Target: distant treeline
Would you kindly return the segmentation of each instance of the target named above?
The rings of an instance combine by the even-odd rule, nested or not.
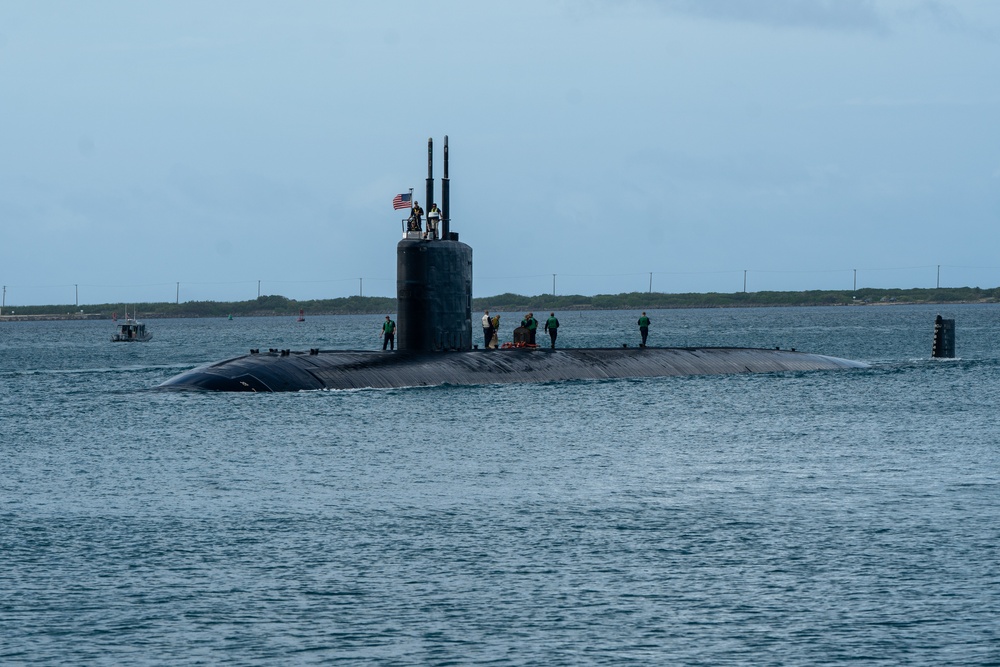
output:
[[[928,303],[994,303],[1000,301],[1000,288],[883,289],[867,288],[854,291],[832,291],[705,293],[676,294],[637,292],[612,295],[548,295],[526,296],[508,293],[473,300],[473,310],[525,311],[586,310],[644,310],[678,308],[817,306],[887,303],[907,304]],[[138,303],[129,305],[129,314],[138,313],[140,318],[166,317],[289,316],[302,310],[308,315],[353,314],[390,314],[396,311],[396,299],[387,297],[354,297],[299,301],[276,295],[238,302],[192,301],[180,303]],[[123,304],[93,304],[89,305],[5,306],[2,315],[7,316],[15,312],[19,315],[77,314],[81,311],[89,315],[125,317]]]

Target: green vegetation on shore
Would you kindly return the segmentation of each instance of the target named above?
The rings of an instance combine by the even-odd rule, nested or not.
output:
[[[638,292],[613,295],[548,295],[526,296],[507,293],[473,300],[473,311],[487,309],[502,311],[641,310],[680,308],[819,306],[890,303],[901,304],[936,303],[995,303],[1000,301],[1000,288],[985,289],[964,287],[927,289],[867,289],[835,291],[704,293],[675,294]],[[301,308],[307,315],[353,314],[386,314],[395,312],[396,299],[388,297],[356,297],[299,301],[275,295],[239,302],[191,301],[180,303],[138,303],[129,305],[129,310],[138,313],[140,318],[177,317],[182,318],[243,316],[287,316],[297,314]],[[41,316],[45,315],[80,316],[110,318],[113,312],[124,317],[123,304],[94,304],[80,307],[70,305],[6,306],[1,314],[5,319],[14,313],[18,316]]]

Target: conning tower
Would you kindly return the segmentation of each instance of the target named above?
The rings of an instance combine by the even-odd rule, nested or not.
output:
[[[450,231],[448,140],[447,135],[444,139],[444,167],[441,198],[441,239],[436,239],[419,231],[410,231],[404,220],[402,240],[397,244],[397,264],[398,350],[405,352],[421,352],[455,350],[470,350],[472,346],[472,247],[458,241],[458,233]],[[433,168],[433,140],[428,139],[428,173],[426,187],[425,210],[429,210],[434,197]]]

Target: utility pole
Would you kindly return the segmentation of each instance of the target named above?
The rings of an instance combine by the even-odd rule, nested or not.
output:
[[[653,272],[649,272],[649,289],[648,291],[651,295],[652,288],[652,284]]]
[[[257,282],[257,298],[259,299],[261,295],[261,282],[259,279]]]
[[[176,291],[175,304],[179,304],[179,280],[176,284]]]
[[[940,289],[940,265],[941,264],[937,265],[937,279],[936,288]]]
[[[853,291],[857,291],[857,269],[853,269],[854,275],[854,284]]]
[[[78,292],[78,284],[76,284],[74,285],[75,289],[76,301],[76,305],[78,308],[79,303]]]
[[[552,291],[553,296],[555,296],[556,292],[556,274],[554,273],[552,274],[553,278],[553,282]]]
[[[747,289],[747,270],[744,270],[743,292],[744,293],[746,293]]]
[[[363,298],[363,277],[359,277],[359,296]]]

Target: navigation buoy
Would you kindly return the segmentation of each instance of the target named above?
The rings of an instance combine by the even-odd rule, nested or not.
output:
[[[299,315],[299,316],[297,320],[299,322],[304,322],[305,320],[304,315],[304,311],[300,308]]]
[[[955,358],[955,319],[943,319],[940,314],[936,318],[934,328],[934,337],[932,349],[932,357],[937,358]]]

